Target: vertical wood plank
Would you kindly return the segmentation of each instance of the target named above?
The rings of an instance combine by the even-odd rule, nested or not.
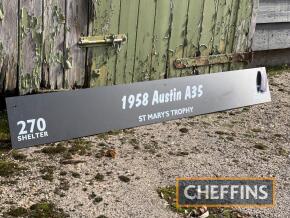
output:
[[[199,45],[201,34],[201,30],[203,17],[204,0],[197,0],[193,1],[189,1],[188,18],[187,29],[186,42],[187,42],[185,46],[184,47],[184,53],[183,58],[195,57],[199,56],[199,49],[200,45]],[[193,71],[193,69],[187,69],[182,71],[182,76],[187,76],[192,75]]]
[[[228,24],[229,26],[231,12],[232,4],[232,0],[219,0],[218,11],[216,21],[214,36],[213,49],[213,54],[216,55],[221,54],[225,54],[226,52],[226,46],[227,30]],[[224,64],[218,64],[211,67],[210,70],[211,73],[222,72],[224,68]]]
[[[20,0],[20,33],[19,68],[19,88],[20,94],[24,94],[39,90],[40,86],[42,65],[42,44],[43,40],[42,27],[42,1],[36,0]]]
[[[90,75],[90,86],[93,87],[99,86],[112,85],[115,81],[115,73],[116,65],[117,49],[110,46],[103,46],[105,47],[91,48],[89,50],[89,55],[88,60]],[[90,35],[95,35],[118,34],[119,24],[120,0],[93,0],[93,13],[92,22],[90,26]]]
[[[171,78],[180,76],[182,72],[178,70],[173,66],[173,62],[177,59],[183,57],[183,47],[185,46],[187,17],[188,5],[188,0],[172,0],[172,15],[171,34],[169,46],[169,55],[168,53],[169,58],[168,77]]]
[[[64,37],[65,15],[65,1],[51,0],[43,0],[44,7],[43,18],[43,35],[44,39],[43,44],[43,63],[41,87],[46,88],[53,90],[61,89],[63,88],[64,78]]]
[[[0,95],[6,92],[13,94],[15,94],[17,86],[17,70],[18,48],[18,1],[2,0],[0,2],[0,14],[1,12],[0,21]]]
[[[65,37],[66,41],[65,50],[65,85],[64,83],[65,88],[71,88],[69,89],[83,87],[85,82],[86,56],[86,49],[82,49],[77,45],[78,41],[81,36],[85,36],[89,33],[87,32],[88,28],[88,20],[89,0],[67,0],[66,7],[66,20]]]
[[[213,45],[215,26],[216,18],[217,16],[218,0],[204,0],[205,2],[203,14],[202,30],[201,34],[200,43],[200,50],[201,56],[208,56],[212,54],[213,52]],[[197,69],[202,74],[211,72],[209,67],[201,67]]]
[[[247,51],[248,47],[248,37],[250,29],[252,13],[253,5],[253,1],[251,0],[244,0],[240,2],[238,14],[236,29],[234,45],[235,52],[243,52]]]
[[[121,0],[120,19],[120,26],[119,33],[126,34],[127,38],[127,42],[123,44],[120,51],[117,55],[116,74],[116,84],[131,83],[133,79],[134,65],[135,54],[136,40],[136,32],[137,28],[138,16],[139,0]]]
[[[135,62],[134,67],[134,77],[133,81],[136,82],[140,81],[149,80],[150,78],[151,57],[152,55],[153,34],[155,15],[155,6],[156,0],[140,0],[138,20],[138,24],[136,44]]]
[[[226,6],[227,1],[225,0],[219,0],[218,7],[217,15],[216,18],[216,22],[214,31],[213,48],[213,54],[219,54],[224,53],[225,49],[225,45],[224,41],[225,35],[225,27],[226,17],[228,13]]]
[[[152,58],[150,74],[150,79],[153,80],[162,79],[165,77],[166,73],[167,60],[169,39],[170,33],[170,26],[171,6],[171,2],[168,0],[158,0],[156,3],[156,12],[154,30],[153,37]]]
[[[252,13],[253,7],[253,1],[251,0],[241,0],[239,6],[238,13],[237,11],[238,16],[237,19],[235,32],[234,43],[233,52],[236,53],[245,52],[249,51],[249,42],[248,38],[250,30]],[[231,69],[235,70],[237,69],[241,69],[245,67],[245,63],[233,63],[235,64],[231,64]]]
[[[233,1],[232,4],[230,16],[230,22],[227,29],[226,49],[226,53],[233,53],[234,51],[234,47],[233,49],[234,44],[236,27],[237,23],[238,13],[239,8],[240,0],[231,0]],[[223,71],[232,69],[230,68],[231,64],[226,64],[225,63]]]
[[[116,71],[117,53],[119,52],[117,47],[110,47],[108,50],[109,59],[108,59],[107,63],[109,71],[107,82],[107,85],[111,85],[116,84]],[[117,34],[119,33],[120,15],[120,4],[121,6],[120,0],[112,0],[111,6],[112,14],[109,16],[113,16],[111,18],[111,24],[110,33],[113,34]]]
[[[252,16],[250,26],[248,38],[248,46],[252,52],[254,45],[253,47],[255,32],[256,34],[256,29],[258,16],[259,6],[260,8],[259,4],[259,0],[253,0]],[[290,3],[289,4],[290,6]],[[290,7],[289,8],[290,10]]]
[[[185,45],[184,50],[184,57],[195,57],[198,55],[195,53],[199,51],[199,43],[201,35],[202,20],[204,4],[204,0],[196,0],[194,1],[190,1],[189,4],[188,15],[187,34],[186,38],[188,43]]]
[[[235,33],[237,21],[238,13],[239,8],[240,0],[232,0],[232,6],[230,16],[230,24],[228,26],[227,31],[228,35],[227,33],[226,53],[233,53],[233,48],[235,37]]]

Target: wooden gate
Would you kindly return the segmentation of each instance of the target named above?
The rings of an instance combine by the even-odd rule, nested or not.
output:
[[[245,67],[244,63],[229,64],[234,60],[242,61],[248,57],[244,52],[249,52],[251,47],[254,23],[252,18],[255,0],[60,0],[0,0],[0,93],[25,94],[35,92],[100,86],[191,75],[195,73],[209,73]],[[81,48],[78,44],[80,36],[91,36],[116,35],[125,34],[128,40],[120,46],[102,46],[86,48]],[[240,53],[239,58],[233,57],[235,53]]]

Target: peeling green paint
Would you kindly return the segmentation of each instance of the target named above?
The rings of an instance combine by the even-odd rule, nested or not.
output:
[[[64,11],[64,2],[59,2],[55,0],[50,0],[45,2],[44,17],[44,31],[43,35],[44,41],[44,45],[43,58],[46,65],[43,73],[45,76],[44,80],[48,80],[44,82],[49,88],[54,89],[58,89],[63,88],[63,76],[65,65],[65,57],[66,55],[63,49],[64,37],[65,18]]]
[[[98,47],[90,49],[91,56],[88,61],[90,70],[90,86],[93,87],[98,86],[113,85],[116,80],[116,75],[115,73],[116,69],[117,53],[117,49],[113,47]],[[92,20],[90,34],[94,36],[100,35],[117,34],[119,30],[120,4],[120,0],[92,0],[92,9],[93,15],[89,18]]]
[[[248,37],[250,29],[251,23],[251,19],[249,19],[251,16],[253,8],[253,1],[251,0],[244,0],[239,3],[239,8],[237,12],[237,19],[235,27],[235,32],[234,43],[233,52],[235,53],[240,52],[244,52],[250,49],[248,43]],[[245,66],[245,64],[238,64],[234,63],[236,64],[231,64],[231,69],[235,70],[238,69],[243,69]]]
[[[186,39],[188,43],[186,47],[185,45],[184,52],[184,57],[190,58],[191,57],[196,57],[199,50],[199,43],[201,35],[202,20],[203,14],[204,0],[197,0],[193,1],[189,1],[188,17],[187,30],[187,37]]]
[[[46,63],[51,65],[52,64],[59,64],[63,65],[64,55],[63,57],[63,52],[61,50],[57,51],[54,54],[53,49],[54,42],[53,44],[53,39],[52,39],[45,42],[44,43],[44,59]]]
[[[67,69],[72,69],[73,65],[72,67],[72,60],[73,62],[72,58],[71,51],[70,49],[66,49],[65,55],[64,68],[64,69],[69,70]]]
[[[64,66],[63,66],[65,70],[69,70],[73,68],[72,62],[73,64],[73,59],[71,53],[71,51],[68,47],[65,52],[64,60],[63,64],[64,62]],[[70,85],[68,80],[69,79],[65,78],[64,83],[64,88],[68,89]]]
[[[36,35],[41,33],[42,18],[40,17],[31,16],[26,8],[22,8],[21,11],[21,33],[22,38],[26,37],[29,32],[32,32],[35,38]],[[36,37],[35,39],[37,39]]]
[[[139,1],[125,0],[121,1],[120,17],[120,21],[119,33],[125,33],[127,36],[127,41],[122,47],[121,51],[117,54],[116,75],[116,84],[128,83],[132,82],[134,67],[134,61],[136,34],[136,30],[138,21],[137,16],[138,18],[138,13]]]
[[[224,0],[219,0],[217,7],[216,21],[215,26],[213,39],[212,54],[215,55],[224,54],[225,52],[225,45],[224,41],[225,41],[226,34],[225,29],[226,31],[226,23],[229,17],[228,8],[231,7],[231,2]],[[210,73],[222,72],[223,68],[223,67],[222,63],[221,65],[217,64],[218,65],[212,66],[210,68]]]
[[[22,91],[27,90],[31,90],[27,92],[37,91],[38,89],[38,85],[40,82],[39,74],[34,70],[32,74],[21,75],[20,77],[21,87]]]
[[[204,9],[203,14],[202,29],[200,41],[200,52],[201,56],[208,56],[212,54],[213,52],[214,36],[217,19],[218,11],[218,5],[219,1],[217,0],[204,0]],[[199,67],[198,69],[199,73],[204,74],[211,72],[209,67]]]
[[[168,41],[169,36],[171,9],[170,11],[171,3],[171,2],[167,0],[162,0],[160,1],[156,1],[156,9],[154,29],[153,38],[152,55],[151,59],[150,74],[150,80],[162,79],[165,78],[166,72],[166,64],[168,56],[168,50],[169,39]]]
[[[20,91],[22,94],[31,92],[38,91],[41,78],[42,56],[42,17],[36,17],[29,14],[27,8],[21,8],[20,29],[20,34],[21,38],[20,43],[22,48],[23,42],[27,37],[31,37],[33,43],[35,47],[35,53],[34,64],[32,72],[25,72],[22,68],[24,65],[25,48],[22,49],[20,56]]]
[[[169,64],[167,75],[169,78],[178,77],[182,74],[182,70],[176,70],[172,63],[178,58],[182,58],[184,54],[184,48],[188,43],[185,44],[186,40],[187,26],[186,28],[188,21],[188,17],[187,13],[189,2],[188,0],[184,1],[174,0],[172,2],[171,12],[172,14],[171,29],[171,33],[169,45],[169,55],[168,53],[169,61],[170,66]]]
[[[53,8],[53,18],[55,19],[55,23],[62,24],[66,23],[65,22],[65,16],[62,12],[61,8],[59,8],[56,4]]]
[[[19,43],[20,47],[19,62],[19,73],[20,95],[39,90],[40,87],[50,89],[72,88],[78,85],[83,86],[83,78],[86,77],[86,86],[100,86],[163,78],[190,75],[198,69],[200,74],[209,72],[208,66],[185,70],[175,70],[172,63],[178,58],[185,58],[203,56],[207,57],[216,54],[229,54],[248,49],[248,36],[252,6],[252,0],[237,1],[233,0],[186,0],[182,1],[174,0],[90,0],[91,6],[89,23],[87,17],[79,15],[78,11],[88,12],[81,3],[72,13],[72,8],[68,3],[66,9],[64,1],[51,0],[41,1],[32,0],[30,1],[20,0],[19,23]],[[73,47],[81,34],[87,34],[87,25],[89,25],[89,35],[127,34],[128,40],[119,53],[116,48],[110,47],[89,48],[88,53],[84,49],[80,55],[80,49]],[[5,16],[10,15],[10,11],[4,2],[0,0],[0,25],[5,24],[7,20]],[[6,59],[6,43],[4,49],[0,41],[0,66]],[[229,64],[211,67],[210,72],[228,70]],[[232,65],[234,69],[238,65]],[[85,70],[87,75],[83,77]],[[11,80],[15,79],[11,76]]]
[[[50,34],[49,32],[50,37],[45,39],[46,43],[46,45],[44,48],[44,57],[48,63],[53,64],[58,63],[62,64],[64,59],[63,53],[62,49],[60,49],[54,53],[53,52],[53,46],[55,46],[55,39],[60,33],[63,26],[65,22],[65,15],[64,15],[59,7],[55,5],[54,7],[53,5],[52,16],[52,28],[50,28]]]
[[[140,0],[138,20],[137,36],[136,41],[136,51],[135,55],[134,74],[133,81],[138,82],[146,80],[150,80],[151,67],[152,51],[153,45],[154,23],[155,21],[156,1],[152,0]]]

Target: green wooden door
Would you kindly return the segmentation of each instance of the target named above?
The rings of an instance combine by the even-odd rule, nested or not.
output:
[[[226,60],[230,54],[249,52],[253,34],[252,16],[254,3],[258,0],[65,0],[61,1],[53,0],[22,0],[16,1],[0,0],[0,95],[6,91],[11,92],[18,90],[20,94],[42,91],[111,85],[192,75],[194,73],[210,73],[245,67],[243,63],[230,64]],[[122,45],[120,50],[115,46],[103,46],[87,48],[80,48],[78,44],[80,36],[95,36],[112,35],[125,34],[127,38],[126,43]],[[178,70],[175,64],[181,60],[192,63]]]
[[[121,34],[126,34],[128,39],[126,43],[122,46],[120,51],[110,46],[94,48],[90,48],[88,58],[90,77],[90,87],[126,83],[191,75],[195,72],[204,73],[210,73],[223,71],[232,69],[241,68],[245,64],[226,64],[224,63],[206,66],[181,69],[176,69],[173,63],[176,59],[185,58],[195,58],[201,56],[210,57],[214,55],[249,52],[249,35],[253,5],[253,0],[157,0],[100,0],[94,1],[93,16],[90,28],[90,35]]]

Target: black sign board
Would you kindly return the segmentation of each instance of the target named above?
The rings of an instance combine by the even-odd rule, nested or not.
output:
[[[11,135],[12,144],[14,148],[22,148],[42,144],[49,143],[102,133],[114,130],[123,129],[156,123],[186,117],[204,114],[268,102],[272,100],[271,99],[265,68],[252,69],[196,76],[155,81],[143,82],[127,85],[123,85],[54,93],[8,98],[6,99]]]

